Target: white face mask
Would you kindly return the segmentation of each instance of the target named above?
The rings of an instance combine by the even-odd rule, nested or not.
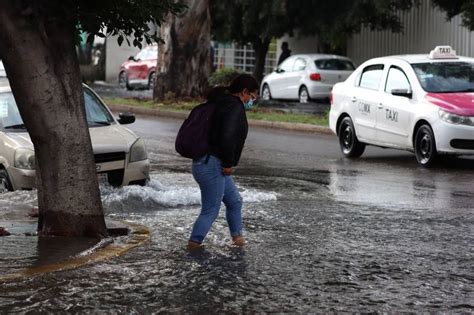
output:
[[[249,99],[248,101],[244,103],[244,107],[246,110],[250,110],[253,106],[254,105],[254,101],[253,99]]]

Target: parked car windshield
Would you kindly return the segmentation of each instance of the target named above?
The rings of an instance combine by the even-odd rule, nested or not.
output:
[[[14,130],[25,129],[25,127],[14,98],[12,92],[6,92],[4,93],[0,93],[0,127],[3,129]],[[87,89],[84,89],[84,94],[87,119],[89,127],[96,126],[103,126],[113,124],[114,120],[103,104],[102,104],[92,92]]]
[[[321,59],[315,60],[315,64],[318,69],[325,70],[331,70],[348,71],[352,71],[356,68],[355,67],[351,61],[347,60],[334,58],[329,58],[331,59]]]
[[[470,62],[435,62],[431,63],[423,63],[411,64],[422,86],[425,91],[435,93],[474,92],[474,63]]]

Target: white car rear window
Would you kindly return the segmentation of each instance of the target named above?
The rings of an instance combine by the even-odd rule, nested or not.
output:
[[[353,71],[355,68],[353,64],[353,63],[348,60],[333,58],[330,59],[321,59],[315,60],[315,64],[318,69],[323,70],[348,71]]]

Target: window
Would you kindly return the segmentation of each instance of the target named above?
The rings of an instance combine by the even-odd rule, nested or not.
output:
[[[99,125],[108,123],[109,124],[114,122],[113,118],[101,102],[97,98],[92,92],[87,89],[84,89],[84,95],[86,114],[87,119],[89,126],[94,125]]]
[[[323,59],[315,60],[315,64],[318,69],[325,70],[331,70],[348,71],[352,71],[356,68],[355,67],[351,61],[343,59],[338,59],[332,58],[334,59]]]
[[[287,58],[279,67],[279,69],[284,71],[285,72],[291,72],[293,68],[294,62],[295,64],[295,59],[291,58]]]
[[[391,67],[388,74],[387,79],[385,90],[385,92],[390,93],[392,93],[392,90],[396,89],[411,90],[410,84],[404,72],[400,69],[396,67]]]
[[[9,93],[0,93],[0,121],[1,127],[5,127],[18,125],[22,125],[23,122],[18,109],[14,98],[12,93],[8,92]]]
[[[304,71],[306,68],[306,62],[305,60],[301,58],[297,58],[295,62],[293,67],[293,71]]]
[[[474,63],[468,62],[451,61],[449,62],[438,62],[411,64],[423,88],[426,92],[441,93],[468,92],[474,92]]]
[[[381,80],[384,66],[382,65],[372,65],[365,68],[362,73],[359,84],[360,87],[374,90],[378,90],[380,85]]]

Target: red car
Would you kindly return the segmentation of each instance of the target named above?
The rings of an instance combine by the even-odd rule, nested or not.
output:
[[[119,85],[123,88],[130,90],[136,87],[146,87],[152,90],[156,77],[156,68],[158,52],[157,45],[152,45],[144,48],[134,57],[132,56],[121,65],[119,76]]]

